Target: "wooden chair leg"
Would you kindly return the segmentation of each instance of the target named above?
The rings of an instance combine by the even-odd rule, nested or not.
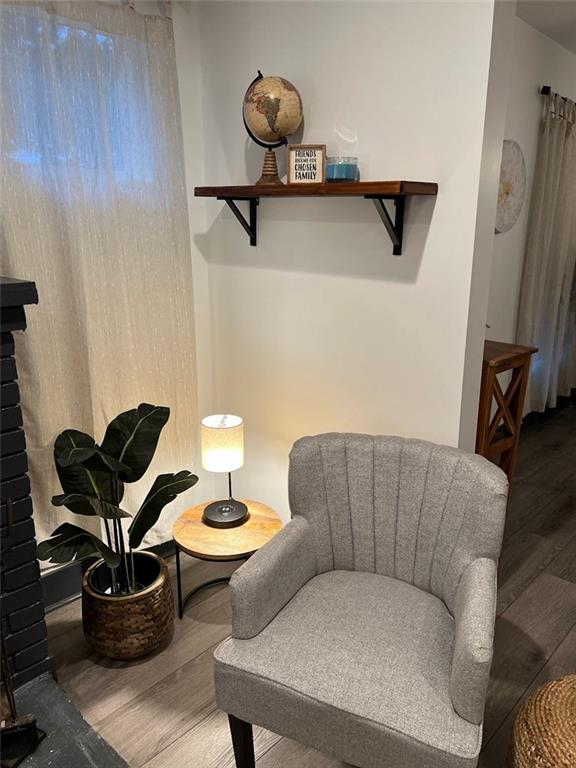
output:
[[[230,729],[233,745],[236,764],[236,768],[255,768],[255,759],[253,741],[252,725],[237,718],[232,715],[228,715]]]

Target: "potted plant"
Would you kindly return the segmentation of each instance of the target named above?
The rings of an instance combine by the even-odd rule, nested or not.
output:
[[[87,434],[71,429],[63,431],[54,442],[54,459],[63,493],[52,498],[54,506],[64,506],[76,515],[97,516],[103,520],[105,541],[82,528],[67,522],[59,526],[49,539],[38,545],[38,558],[55,563],[64,563],[92,556],[100,556],[84,573],[82,592],[84,633],[89,643],[102,654],[114,658],[137,658],[157,648],[172,628],[174,611],[168,570],[163,560],[152,552],[136,551],[145,535],[157,521],[163,508],[180,494],[193,486],[199,478],[187,470],[158,476],[134,516],[121,507],[125,484],[140,481],[152,460],[161,432],[169,417],[169,408],[143,403],[137,408],[120,414],[110,422],[100,446]],[[123,518],[133,518],[126,532],[122,525]]]

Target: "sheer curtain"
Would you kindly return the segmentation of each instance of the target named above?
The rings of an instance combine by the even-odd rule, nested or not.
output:
[[[527,411],[543,411],[547,406],[555,407],[558,395],[569,395],[571,388],[576,388],[576,282],[575,278],[576,244],[576,104],[551,93],[544,98],[544,112],[533,187],[530,222],[528,231],[518,319],[518,343],[536,345],[540,349],[533,359],[531,375],[526,402]]]
[[[34,280],[38,285],[39,305],[28,310],[29,329],[17,338],[21,387],[38,537],[43,538],[70,514],[50,506],[50,497],[59,490],[52,458],[52,443],[60,430],[74,427],[101,439],[107,422],[116,414],[144,402],[170,406],[171,414],[149,474],[136,484],[128,486],[123,507],[134,512],[156,473],[195,468],[196,403],[192,280],[178,95],[171,21],[166,17],[140,15],[127,5],[90,2],[0,3],[1,64],[1,154],[2,216],[0,223],[2,274]],[[169,539],[172,518],[191,503],[186,493],[170,506],[147,544]]]

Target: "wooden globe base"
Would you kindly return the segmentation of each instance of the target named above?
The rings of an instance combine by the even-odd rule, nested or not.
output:
[[[260,178],[256,183],[256,186],[272,186],[283,185],[283,182],[279,179],[276,157],[274,151],[270,149],[268,149],[265,154],[263,165],[262,174]]]

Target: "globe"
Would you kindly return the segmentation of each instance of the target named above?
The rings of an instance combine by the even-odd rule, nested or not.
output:
[[[302,122],[303,114],[301,97],[294,85],[284,78],[277,76],[262,77],[261,72],[249,87],[244,97],[243,108],[244,121],[248,131],[253,139],[258,143],[268,148],[286,143],[286,137],[297,131]]]

